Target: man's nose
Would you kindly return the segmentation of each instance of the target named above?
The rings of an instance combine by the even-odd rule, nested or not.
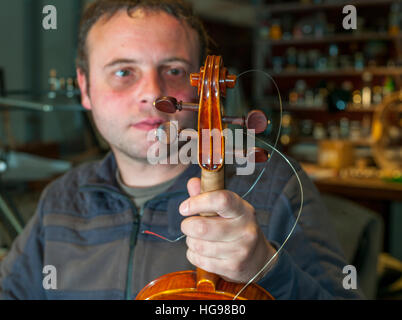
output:
[[[142,85],[139,94],[139,101],[142,108],[148,108],[153,105],[155,100],[163,95],[163,84],[158,72],[155,70],[145,73],[142,80]]]

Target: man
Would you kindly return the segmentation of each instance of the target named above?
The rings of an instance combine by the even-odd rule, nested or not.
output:
[[[166,273],[199,267],[234,282],[248,282],[276,252],[294,224],[300,197],[295,175],[285,162],[276,156],[272,157],[266,173],[247,201],[238,196],[248,189],[256,176],[231,177],[227,185],[236,192],[226,190],[200,194],[199,166],[195,165],[149,165],[146,152],[153,142],[147,140],[147,133],[166,121],[177,120],[182,127],[195,127],[194,113],[182,111],[170,116],[159,112],[152,105],[159,96],[172,96],[184,101],[195,99],[195,90],[189,85],[189,73],[197,71],[204,58],[207,39],[201,26],[188,7],[179,1],[134,1],[106,0],[95,2],[85,13],[81,24],[77,74],[82,96],[82,105],[92,112],[97,128],[113,150],[103,161],[80,166],[54,182],[43,192],[37,211],[23,233],[16,241],[0,269],[0,294],[2,298],[21,299],[132,299],[149,282]],[[277,299],[308,299],[355,298],[360,294],[342,288],[342,269],[345,263],[315,188],[298,166],[305,191],[304,211],[292,237],[267,270],[256,280]],[[57,272],[57,283],[46,285],[42,271],[45,266],[53,266]],[[144,231],[150,231],[174,240],[183,233],[187,239],[173,244],[148,235]],[[216,212],[220,216],[211,218],[197,216],[203,212]]]

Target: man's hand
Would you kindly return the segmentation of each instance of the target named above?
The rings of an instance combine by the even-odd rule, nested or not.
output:
[[[216,273],[228,281],[237,282],[248,282],[266,263],[276,251],[266,239],[257,223],[254,209],[249,203],[233,192],[226,190],[221,190],[200,194],[200,178],[191,178],[187,185],[190,197],[181,204],[179,210],[183,216],[191,216],[183,221],[181,227],[182,231],[187,237],[187,259],[194,265],[209,272]],[[193,216],[199,213],[215,212],[219,216],[211,217]]]

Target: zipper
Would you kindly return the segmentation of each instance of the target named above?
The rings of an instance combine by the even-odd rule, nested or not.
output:
[[[85,191],[102,191],[113,194],[117,196],[126,200],[130,205],[133,216],[132,230],[131,232],[129,246],[129,257],[127,269],[125,291],[125,300],[132,300],[131,294],[131,289],[133,273],[134,253],[140,227],[140,220],[148,203],[154,201],[172,197],[178,195],[186,194],[188,192],[182,191],[177,191],[163,194],[146,201],[140,208],[139,214],[134,202],[130,197],[125,194],[111,188],[105,186],[93,185],[84,185],[79,188],[80,190]]]
[[[136,223],[138,224],[133,223],[133,227],[130,239],[129,255],[129,259],[128,263],[126,281],[126,287],[125,300],[133,300],[133,297],[131,297],[131,290],[133,271],[134,255],[135,247],[138,237],[140,223]],[[174,195],[184,194],[187,192],[173,192],[168,194],[170,196],[166,196],[166,194],[160,195],[146,201],[140,208],[139,218],[143,217],[144,210],[147,206],[147,204],[153,201],[160,200],[165,198],[169,198]],[[136,206],[135,208],[136,212],[137,210]]]
[[[137,219],[133,221],[133,226],[130,237],[129,252],[129,257],[127,269],[126,280],[126,285],[125,300],[132,300],[131,295],[131,287],[133,274],[134,252],[135,246],[137,241],[139,229],[139,220],[143,213],[145,206],[146,205],[148,201],[147,200],[140,208],[140,212],[139,217],[137,213]],[[135,208],[136,214],[137,212],[137,208]]]
[[[131,300],[131,291],[132,275],[133,263],[134,249],[137,241],[139,229],[140,222],[140,218],[143,212],[145,205],[148,201],[141,206],[140,215],[134,202],[130,197],[125,194],[111,188],[105,186],[91,185],[85,185],[78,188],[82,191],[101,191],[113,194],[127,201],[130,206],[133,217],[132,228],[130,236],[129,247],[129,257],[127,271],[126,275],[125,296],[125,300]]]

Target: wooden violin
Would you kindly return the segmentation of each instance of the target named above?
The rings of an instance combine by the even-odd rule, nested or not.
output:
[[[225,189],[224,178],[225,140],[222,131],[225,123],[239,124],[253,129],[258,133],[265,130],[268,122],[264,114],[260,111],[251,111],[246,118],[224,117],[221,105],[221,96],[226,96],[226,88],[234,88],[236,81],[236,76],[228,74],[227,69],[223,67],[221,56],[208,56],[199,73],[193,73],[190,77],[191,85],[198,88],[199,105],[189,103],[177,102],[175,98],[169,97],[163,97],[155,101],[154,105],[160,111],[170,113],[186,109],[198,112],[198,162],[202,170],[201,175],[201,192],[207,192]],[[196,270],[180,271],[164,275],[151,282],[139,292],[135,300],[233,300],[242,289],[237,299],[242,300],[269,300],[274,299],[268,292],[257,284],[253,283],[244,288],[244,284],[225,281],[218,275],[196,268]],[[256,161],[267,161],[268,157],[263,149],[255,148]],[[212,131],[221,133],[216,141],[216,136],[212,137]],[[201,216],[213,216],[217,213],[206,213]]]

